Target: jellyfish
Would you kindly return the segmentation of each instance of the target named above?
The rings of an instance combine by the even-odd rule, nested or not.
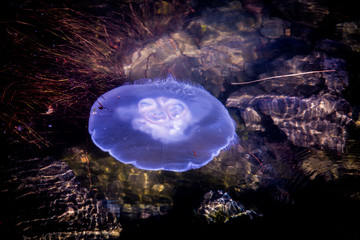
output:
[[[235,123],[222,103],[201,87],[178,81],[170,77],[162,80],[149,81],[141,84],[125,85],[113,89],[99,97],[92,106],[89,121],[89,132],[94,143],[103,151],[107,152],[122,163],[131,164],[138,168],[148,170],[164,170],[181,172],[202,167],[210,161],[233,142],[236,137],[235,128]]]

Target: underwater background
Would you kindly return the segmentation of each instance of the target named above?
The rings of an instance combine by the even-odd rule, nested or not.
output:
[[[0,234],[6,239],[131,239],[143,237],[170,238],[207,238],[212,239],[229,237],[260,239],[267,237],[299,239],[359,239],[360,189],[360,96],[360,19],[353,1],[292,0],[286,1],[275,0],[205,1],[198,0],[146,1],[84,1],[6,1],[0,11],[1,35],[0,108],[1,146],[0,177]],[[102,94],[122,85],[131,85],[142,79],[164,79],[170,76],[180,81],[202,87],[223,104],[236,124],[237,141],[231,144],[204,167],[183,172],[144,170],[119,162],[94,144],[88,131],[88,123],[92,105]]]

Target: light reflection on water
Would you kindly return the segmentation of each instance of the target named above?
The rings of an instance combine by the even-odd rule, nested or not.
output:
[[[231,112],[237,123],[238,141],[203,168],[181,173],[162,171],[145,171],[119,162],[96,148],[89,139],[63,151],[61,160],[67,163],[83,186],[91,190],[94,199],[100,199],[104,207],[117,218],[123,226],[136,229],[138,224],[154,221],[160,225],[168,226],[162,219],[169,219],[178,224],[184,219],[202,224],[201,216],[196,216],[204,195],[210,191],[222,190],[238,201],[242,212],[245,208],[258,213],[258,218],[265,218],[268,224],[276,213],[277,206],[300,206],[301,210],[313,211],[318,206],[315,192],[322,189],[322,184],[330,188],[337,184],[343,184],[349,188],[335,187],[334,191],[347,201],[359,203],[360,196],[357,184],[353,184],[351,177],[358,178],[360,169],[360,152],[358,108],[351,108],[353,103],[348,103],[343,94],[351,82],[345,57],[337,48],[340,42],[347,44],[352,51],[359,52],[359,42],[351,37],[353,31],[357,29],[358,22],[340,22],[336,24],[337,34],[343,36],[339,41],[317,38],[314,34],[330,11],[324,6],[311,0],[308,8],[300,9],[310,17],[293,14],[296,10],[291,4],[281,3],[275,5],[282,14],[272,14],[261,1],[241,1],[203,9],[198,15],[185,21],[182,28],[134,45],[122,55],[118,64],[128,79],[154,78],[165,77],[171,74],[176,78],[200,84],[212,94],[221,100]],[[274,76],[294,74],[322,70],[336,70],[332,72],[317,72],[313,74],[293,76],[237,86],[231,85]],[[320,214],[329,217],[328,208],[324,208]],[[243,215],[234,213],[235,219]],[[331,206],[336,210],[343,206]]]
[[[316,177],[338,179],[340,173],[352,167],[355,172],[359,169],[358,163],[348,164],[347,152],[343,153],[346,145],[347,133],[345,128],[351,121],[351,108],[341,94],[349,82],[344,59],[328,56],[332,41],[319,39],[315,44],[311,44],[305,39],[301,39],[292,22],[287,20],[246,10],[241,4],[231,3],[222,7],[204,9],[199,17],[189,20],[182,29],[164,35],[138,48],[133,48],[125,58],[123,67],[127,76],[134,79],[166,77],[169,73],[179,79],[184,79],[199,83],[214,95],[223,100],[227,107],[238,108],[238,113],[242,119],[238,124],[239,144],[233,146],[203,168],[183,173],[175,173],[159,171],[144,171],[119,163],[108,157],[100,157],[93,153],[89,152],[90,169],[78,168],[84,175],[91,174],[92,188],[106,193],[109,198],[117,201],[123,214],[136,219],[166,214],[172,208],[178,188],[200,185],[204,194],[207,190],[224,189],[240,192],[270,187],[275,189],[273,195],[287,202],[293,202],[292,195],[296,184],[303,185]],[[297,75],[232,88],[229,83],[244,82],[256,79],[289,74]],[[295,74],[309,71],[316,71],[309,75]],[[322,70],[333,70],[333,72],[316,72]],[[296,175],[305,180],[299,182]],[[65,159],[71,166],[75,163]],[[77,167],[71,167],[77,172]]]

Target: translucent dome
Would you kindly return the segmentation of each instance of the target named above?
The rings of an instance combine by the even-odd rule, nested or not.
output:
[[[91,108],[89,123],[89,131],[95,144],[104,151],[108,152],[118,160],[124,163],[131,164],[140,169],[153,170],[185,171],[203,166],[219,154],[221,150],[228,146],[235,137],[235,123],[222,103],[202,88],[168,78],[161,81],[156,81],[144,84],[126,85],[116,88],[100,96]]]

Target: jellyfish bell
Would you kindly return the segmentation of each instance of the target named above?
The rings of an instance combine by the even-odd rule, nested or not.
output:
[[[165,170],[181,172],[202,167],[209,162],[236,139],[235,123],[222,103],[201,87],[177,81],[170,77],[164,80],[160,80],[139,84],[121,86],[110,91],[99,97],[92,106],[89,121],[89,132],[94,143],[102,150],[107,152],[121,162],[131,164],[140,169],[153,170]]]

